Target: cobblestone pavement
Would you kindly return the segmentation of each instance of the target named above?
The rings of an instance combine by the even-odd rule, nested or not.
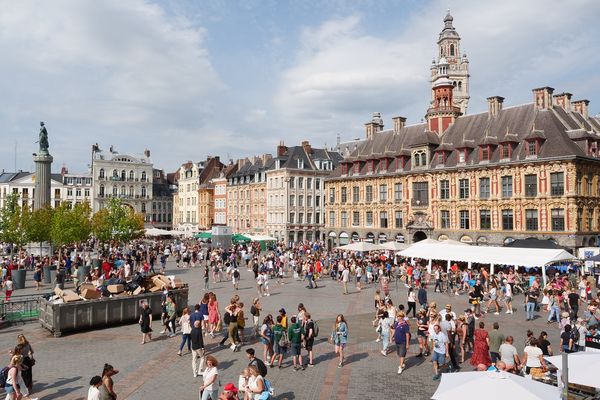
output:
[[[303,302],[314,318],[319,321],[320,335],[315,346],[316,367],[296,372],[291,367],[291,356],[284,358],[284,369],[269,369],[268,378],[275,388],[276,399],[371,399],[380,398],[429,399],[438,385],[432,379],[432,368],[429,360],[414,357],[418,352],[415,333],[408,357],[406,370],[399,376],[397,372],[398,360],[394,351],[386,357],[381,356],[372,325],[374,288],[370,287],[344,295],[339,284],[327,278],[319,282],[319,289],[307,290],[303,282],[287,278],[284,285],[278,285],[274,280],[270,281],[271,296],[262,298],[264,312],[274,314],[283,306],[290,316],[294,313],[299,302]],[[32,343],[37,363],[34,369],[35,395],[41,399],[82,399],[86,396],[89,378],[100,373],[104,363],[110,363],[121,372],[114,378],[119,399],[198,399],[198,389],[202,378],[192,378],[190,354],[176,355],[181,336],[170,338],[158,336],[157,340],[142,346],[138,325],[134,324],[66,335],[56,339],[36,322],[0,329],[0,352],[6,355],[15,342],[17,334],[24,333]],[[532,322],[525,322],[521,295],[514,302],[517,311],[512,315],[487,315],[484,319],[489,330],[493,321],[499,321],[502,332],[515,336],[515,343],[521,353],[526,330],[531,328],[537,336],[541,330],[547,330],[556,349],[558,341],[557,329],[546,324],[544,315]],[[262,345],[251,342],[234,354],[227,348],[217,346],[220,338],[206,339],[207,348],[220,362],[220,381],[222,385],[231,381],[237,385],[239,372],[247,365],[244,347],[253,346],[262,355]],[[341,312],[346,316],[350,329],[346,366],[338,368],[332,345],[326,341],[334,317]],[[197,303],[204,292],[200,269],[178,269],[169,264],[168,273],[175,274],[190,284],[190,304]],[[251,273],[242,268],[239,295],[246,305],[246,313],[249,317],[249,304],[257,294]],[[449,302],[457,312],[466,309],[466,296],[451,296],[429,292],[429,299],[437,301],[439,309]],[[222,309],[234,292],[230,282],[212,284],[210,289],[216,292]],[[394,304],[406,303],[406,288],[401,284],[390,286]],[[14,294],[36,293],[29,287]],[[158,322],[153,325],[155,333],[161,330]],[[463,366],[463,370],[472,370],[468,361]]]

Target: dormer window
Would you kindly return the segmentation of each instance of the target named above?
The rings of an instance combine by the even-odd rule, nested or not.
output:
[[[510,159],[512,147],[510,143],[505,143],[500,146],[500,158],[503,159]]]
[[[304,169],[304,163],[302,159],[298,159],[297,165],[298,163],[298,169]]]
[[[366,173],[369,174],[371,174],[373,171],[373,160],[369,160],[366,162],[367,166]]]
[[[464,149],[460,149],[458,153],[458,162],[461,163],[465,163],[466,161],[466,150]]]
[[[427,152],[424,150],[420,150],[413,152],[413,162],[414,167],[426,167],[427,165]]]
[[[353,169],[354,167],[354,172],[355,174],[359,174],[360,172],[360,168],[361,164],[359,160],[358,162],[354,163]]]
[[[538,148],[537,143],[539,143],[535,140],[532,140],[527,142],[527,155],[531,157],[534,157],[538,155]]]
[[[341,174],[343,175],[347,175],[348,171],[348,164],[345,163],[341,165]]]
[[[489,161],[490,159],[490,149],[489,145],[485,145],[480,147],[480,161]]]

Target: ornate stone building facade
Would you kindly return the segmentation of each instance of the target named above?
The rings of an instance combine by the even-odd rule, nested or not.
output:
[[[366,140],[358,141],[327,181],[326,229],[330,247],[354,240],[414,242],[426,238],[459,240],[463,242],[500,245],[518,238],[534,237],[552,239],[561,245],[572,248],[596,244],[600,227],[600,161],[597,156],[600,139],[600,119],[588,116],[588,100],[571,101],[571,93],[554,94],[551,87],[534,89],[532,103],[503,109],[504,98],[497,96],[488,98],[488,112],[465,116],[468,93],[468,67],[462,78],[454,73],[449,58],[454,44],[454,56],[459,55],[458,36],[452,26],[452,17],[448,15],[438,43],[440,57],[432,74],[432,103],[426,114],[426,123],[407,126],[403,117],[394,117],[392,129],[384,130],[381,116],[377,114],[366,126]],[[466,62],[466,57],[461,57],[458,65]]]

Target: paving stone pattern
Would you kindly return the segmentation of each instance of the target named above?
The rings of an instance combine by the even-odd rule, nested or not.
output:
[[[341,286],[327,277],[319,282],[319,288],[310,290],[305,288],[305,284],[290,277],[285,279],[286,284],[280,286],[274,280],[270,281],[271,296],[262,298],[264,312],[274,314],[283,306],[291,316],[295,313],[299,302],[303,302],[314,318],[319,321],[320,335],[315,346],[316,367],[294,372],[290,354],[284,359],[284,369],[270,369],[267,376],[275,389],[275,399],[323,400],[328,399],[379,399],[384,398],[429,399],[439,384],[432,380],[432,367],[428,359],[414,357],[418,352],[413,321],[413,340],[406,364],[407,368],[401,375],[397,375],[398,359],[392,345],[386,358],[380,354],[380,344],[374,341],[376,335],[372,324],[374,287],[368,287],[359,292],[355,289],[348,295],[343,295]],[[153,327],[157,340],[140,346],[141,336],[138,324],[121,326],[71,334],[56,338],[36,323],[23,324],[0,330],[0,353],[7,355],[19,333],[24,333],[33,345],[37,362],[34,368],[35,395],[41,399],[85,399],[89,380],[93,375],[100,374],[104,363],[110,363],[121,372],[113,378],[120,399],[160,399],[197,400],[202,377],[192,378],[191,355],[186,352],[181,358],[176,354],[181,337],[169,338],[157,334],[163,328],[155,321]],[[489,330],[493,321],[499,321],[502,332],[515,336],[515,343],[521,353],[526,330],[531,328],[537,336],[542,329],[548,331],[554,348],[558,348],[558,331],[556,327],[546,325],[544,314],[533,322],[525,322],[524,313],[520,303],[523,299],[519,296],[515,300],[516,314],[487,315],[484,319]],[[231,382],[237,384],[239,374],[247,364],[244,348],[252,345],[261,358],[263,346],[252,341],[236,353],[225,347],[219,347],[220,338],[205,339],[208,351],[218,359],[221,385]],[[327,341],[334,318],[339,312],[346,316],[350,328],[346,364],[340,369],[331,344]],[[204,292],[201,268],[178,269],[170,262],[167,273],[177,275],[190,284],[190,304],[198,302]],[[246,306],[245,311],[251,321],[249,310],[252,299],[257,296],[252,273],[242,268],[239,295]],[[439,309],[449,302],[457,312],[467,308],[466,296],[451,296],[429,292],[430,300],[437,301]],[[234,292],[230,282],[215,283],[211,288],[217,295],[222,309]],[[392,286],[392,298],[395,304],[406,303],[406,288],[401,284]],[[15,295],[36,293],[28,281],[27,289],[16,291]],[[472,370],[468,360],[463,366],[463,370]],[[8,355],[0,362],[7,363]]]

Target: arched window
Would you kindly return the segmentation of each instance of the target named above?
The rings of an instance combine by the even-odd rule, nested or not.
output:
[[[100,196],[104,196],[105,192],[105,188],[104,185],[100,185],[99,190],[99,192]]]
[[[141,205],[141,212],[145,213],[146,211],[146,205],[147,204],[143,203]]]
[[[134,179],[134,172],[135,171],[131,170],[129,172],[129,179],[132,180]]]
[[[113,196],[117,196],[118,190],[117,186],[115,184],[112,189],[112,192]]]
[[[125,194],[126,196],[126,188],[123,184],[123,186],[121,186],[121,192],[120,194],[124,196]]]
[[[134,195],[134,188],[135,187],[131,186],[129,188],[129,196],[133,197]]]
[[[127,171],[123,170],[121,172],[121,178],[124,182],[126,178],[126,172]]]
[[[118,173],[116,169],[114,169],[113,172],[112,176],[114,177],[118,177]]]
[[[443,57],[444,55],[443,47],[440,47],[440,57]]]
[[[144,181],[146,180],[146,173],[144,170],[141,175],[141,180]]]
[[[461,90],[462,90],[462,83],[460,80],[458,83],[458,89]]]
[[[100,169],[99,174],[99,178],[103,178],[105,177],[105,173],[104,169]]]
[[[455,51],[454,44],[451,44],[450,47],[450,56],[454,56],[455,55]]]
[[[141,196],[146,196],[146,187],[144,186],[142,186],[141,191]]]

